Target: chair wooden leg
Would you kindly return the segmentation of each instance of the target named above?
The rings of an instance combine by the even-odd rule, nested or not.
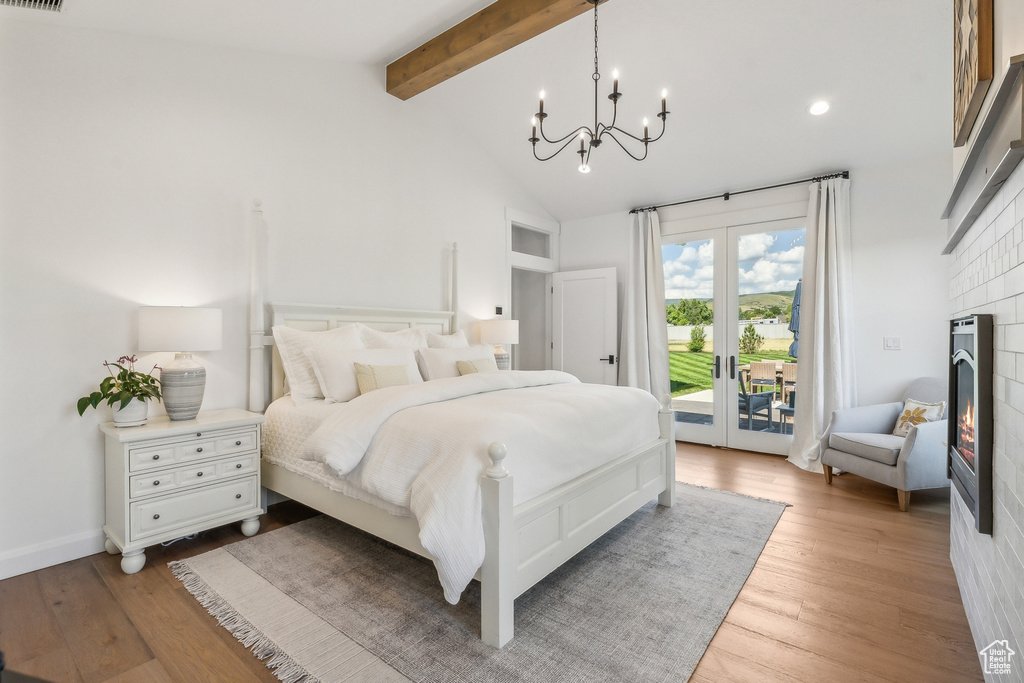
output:
[[[906,512],[909,506],[910,495],[910,491],[901,490],[897,489],[899,509],[903,512]]]
[[[832,477],[833,473],[832,471],[832,467],[828,465],[823,465],[823,471],[826,483],[830,485],[832,484]]]

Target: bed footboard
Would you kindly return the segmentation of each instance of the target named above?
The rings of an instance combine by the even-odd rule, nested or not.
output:
[[[507,452],[501,443],[492,443],[488,451],[492,464],[481,481],[486,555],[479,575],[481,582],[481,638],[486,643],[500,649],[512,639],[514,630],[514,599],[655,497],[662,506],[673,506],[675,499],[675,449],[671,410],[663,405],[659,416],[660,438],[541,496],[512,508],[513,481],[502,463]]]

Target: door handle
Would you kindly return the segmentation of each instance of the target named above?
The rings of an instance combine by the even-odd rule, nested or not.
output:
[[[611,365],[615,364],[615,359],[614,355],[610,355],[604,358],[598,359],[602,362],[606,362]]]
[[[730,379],[736,379],[736,356],[729,356],[730,370]]]
[[[721,357],[716,354],[714,362],[714,374],[716,379],[721,378]]]

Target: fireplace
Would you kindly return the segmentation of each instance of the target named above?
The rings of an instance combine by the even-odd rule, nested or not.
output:
[[[950,321],[950,339],[948,449],[947,464],[949,476],[954,486],[974,516],[976,529],[985,534],[992,534],[992,519],[993,369],[993,327],[991,315],[979,314]]]

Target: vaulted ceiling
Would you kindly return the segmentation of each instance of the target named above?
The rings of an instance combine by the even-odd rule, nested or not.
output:
[[[643,115],[652,118],[660,109],[660,90],[668,88],[669,128],[663,140],[651,147],[647,162],[634,162],[611,144],[594,152],[589,175],[577,173],[578,157],[567,152],[544,164],[534,160],[527,140],[539,90],[546,89],[549,132],[567,131],[593,120],[593,17],[585,13],[411,98],[402,106],[443,112],[457,130],[561,221],[651,204],[794,179],[839,169],[867,168],[948,154],[951,143],[952,3],[935,0],[789,0],[780,3],[761,0],[609,0],[600,7],[601,106],[614,67],[620,71],[620,122],[638,132]],[[489,0],[184,0],[66,0],[62,14],[0,8],[8,16],[140,35],[378,65],[384,89],[384,66],[490,4]],[[830,101],[833,109],[822,117],[810,117],[806,108],[818,98]]]

